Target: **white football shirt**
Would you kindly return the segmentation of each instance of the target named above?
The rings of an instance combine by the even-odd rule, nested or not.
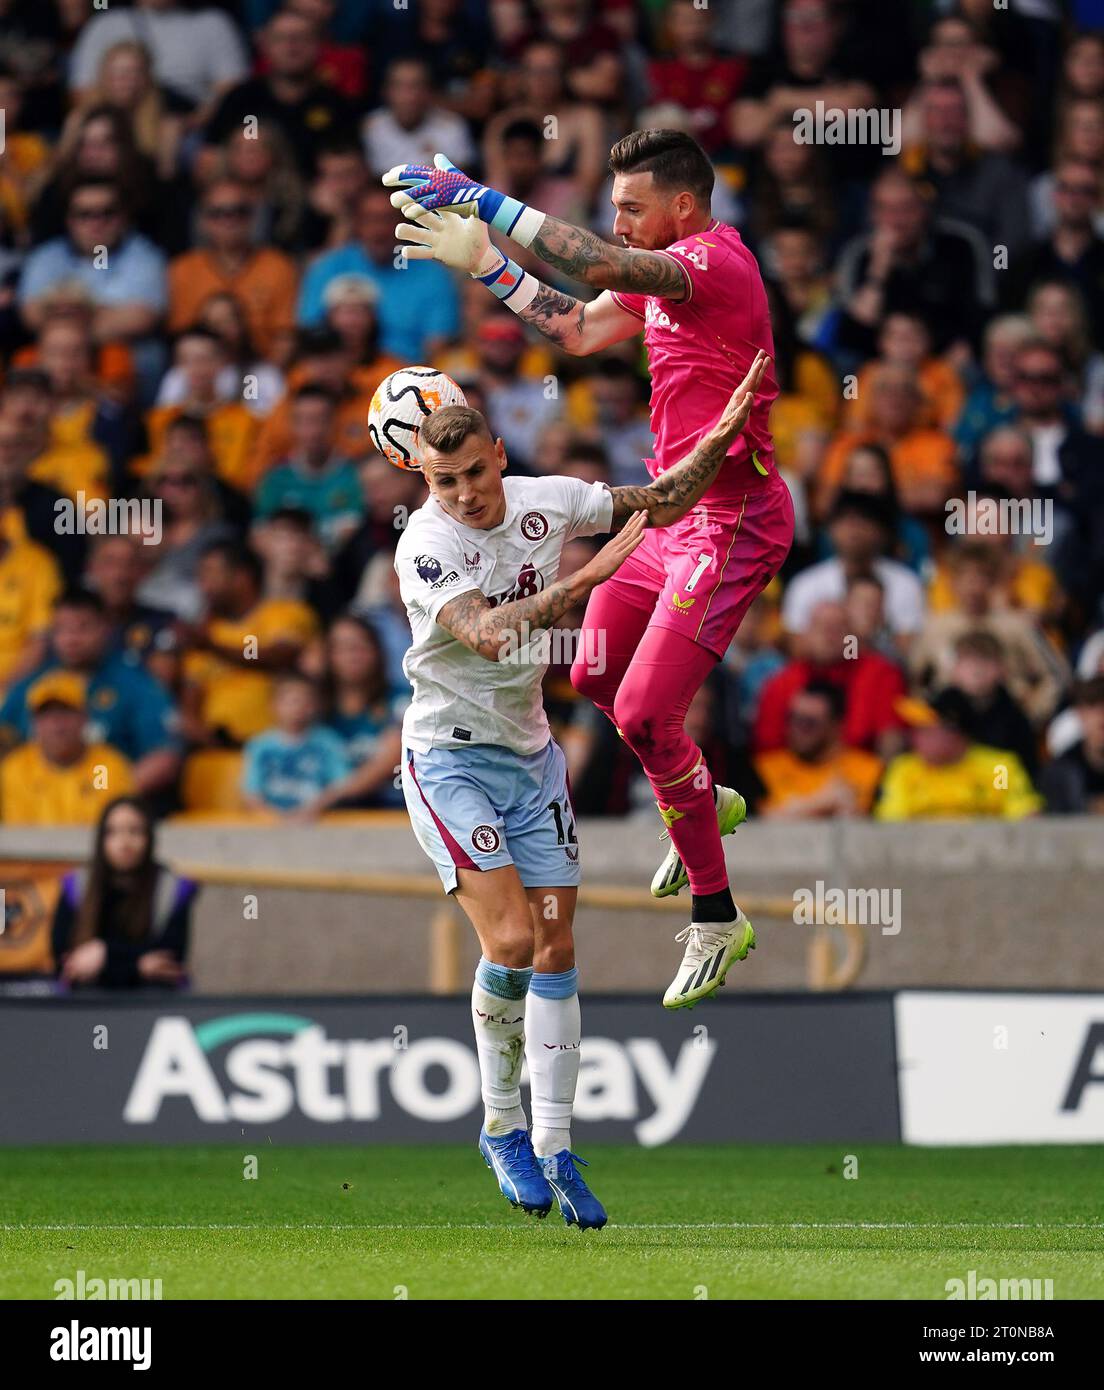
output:
[[[403,722],[403,747],[417,751],[492,743],[526,756],[540,751],[549,742],[550,732],[542,701],[541,683],[547,664],[520,651],[521,660],[493,662],[477,654],[436,623],[437,614],[449,601],[466,592],[480,590],[496,606],[543,591],[557,580],[563,547],[569,539],[610,531],[614,499],[605,484],[558,476],[534,478],[505,476],[506,513],[502,524],[488,530],[472,529],[453,519],[433,497],[411,516],[397,546],[395,564],[414,639],[402,663],[414,693]],[[534,631],[536,655],[540,653],[539,635]]]

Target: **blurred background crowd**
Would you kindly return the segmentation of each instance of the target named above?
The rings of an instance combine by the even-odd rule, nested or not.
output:
[[[646,479],[649,383],[641,339],[585,359],[563,356],[474,283],[427,262],[401,264],[383,170],[437,153],[537,208],[611,235],[609,145],[645,124],[691,131],[716,163],[714,215],[738,227],[759,258],[771,300],[780,396],[771,415],[778,463],[795,498],[799,531],[791,557],[692,706],[688,723],[719,781],[739,786],[760,817],[996,817],[1104,811],[1104,4],[1099,0],[898,0],[243,0],[225,4],[0,0],[0,636],[0,821],[15,824],[93,823],[112,796],[138,792],[163,815],[296,817],[402,807],[397,777],[409,631],[391,563],[397,538],[425,485],[370,451],[365,427],[373,388],[404,362],[447,370],[504,439],[512,471],[628,483]],[[634,758],[568,681],[569,643],[546,676],[546,707],[569,757],[579,814],[622,815],[650,801]],[[900,112],[901,149],[795,142],[793,112],[816,105]],[[159,535],[92,534],[58,523],[60,499],[159,502]],[[557,274],[512,246],[512,255],[553,285]],[[565,572],[586,562],[589,541],[566,549]]]

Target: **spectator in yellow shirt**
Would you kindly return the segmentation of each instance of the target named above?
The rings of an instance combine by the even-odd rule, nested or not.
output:
[[[0,512],[0,690],[29,674],[45,660],[48,629],[54,604],[62,586],[60,571],[52,554],[42,546],[25,538],[16,538],[22,528],[15,525],[15,514],[10,511]]]
[[[868,815],[882,771],[881,760],[867,751],[843,746],[839,737],[845,709],[845,694],[840,686],[824,681],[813,681],[793,696],[786,715],[786,747],[760,754],[753,763],[766,791],[757,813],[768,818],[805,819]]]
[[[251,480],[251,453],[260,424],[242,400],[225,401],[219,394],[219,381],[228,363],[228,354],[222,339],[209,328],[195,327],[181,332],[174,346],[173,365],[181,370],[187,397],[177,404],[155,407],[147,413],[146,424],[149,443],[149,456],[135,461],[133,471],[140,475],[148,472],[154,460],[162,453],[169,426],[183,415],[204,419],[217,474],[227,484],[240,490],[248,490]]]
[[[318,622],[313,610],[304,602],[263,597],[263,566],[255,553],[234,542],[216,542],[205,551],[199,563],[198,583],[209,609],[205,622],[187,636],[182,703],[185,730],[190,740],[200,744],[240,745],[273,724],[271,701],[274,676],[295,666],[303,648],[317,634]]]
[[[897,702],[897,711],[910,727],[912,751],[900,754],[889,763],[874,816],[883,821],[978,818],[1019,819],[1039,813],[1043,804],[1019,758],[1014,753],[971,742],[965,731],[970,719],[969,701],[962,691],[948,686],[929,704],[905,696]]]
[[[127,758],[110,745],[85,743],[84,730],[87,712],[85,682],[74,673],[54,669],[32,684],[26,698],[32,718],[32,740],[16,748],[0,762],[0,821],[6,824],[58,826],[93,824],[108,801],[132,789],[131,766]]]
[[[88,318],[78,313],[61,313],[47,318],[40,331],[31,365],[41,368],[52,387],[52,407],[49,425],[52,450],[56,459],[68,458],[68,465],[54,467],[64,481],[71,497],[82,488],[87,495],[110,495],[134,452],[142,446],[141,419],[122,383],[99,379],[96,368],[96,351]],[[103,455],[108,456],[111,478],[103,476]]]
[[[75,500],[82,491],[86,498],[107,499],[110,495],[110,462],[107,452],[90,438],[83,438],[57,423],[57,407],[50,377],[41,368],[21,368],[11,372],[4,385],[1,407],[5,416],[26,431],[34,451],[27,477]]]

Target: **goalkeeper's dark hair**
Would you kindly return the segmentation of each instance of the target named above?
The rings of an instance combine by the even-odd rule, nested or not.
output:
[[[466,440],[473,435],[481,434],[493,442],[493,436],[483,414],[467,405],[452,405],[438,408],[430,414],[420,430],[420,442],[441,454],[450,455],[456,452]]]
[[[652,173],[655,185],[673,193],[689,190],[705,208],[709,207],[715,179],[713,167],[703,148],[687,133],[669,129],[643,129],[632,132],[617,142],[610,151],[609,168],[613,174]]]

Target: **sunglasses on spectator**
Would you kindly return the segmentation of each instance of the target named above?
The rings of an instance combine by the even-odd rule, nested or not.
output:
[[[1016,378],[1020,383],[1047,386],[1059,386],[1062,379],[1060,373],[1033,373],[1020,371],[1016,373]]]
[[[827,716],[791,711],[787,715],[787,722],[807,727],[814,727],[828,722]]]
[[[199,483],[198,475],[192,473],[165,473],[161,475],[161,486],[171,486],[185,488],[198,487]]]
[[[112,217],[118,215],[120,210],[117,204],[99,207],[75,206],[69,209],[69,216],[72,220],[87,221]]]
[[[208,206],[204,211],[204,215],[212,219],[234,219],[248,217],[251,213],[251,208],[243,203],[233,205],[216,205]]]
[[[1098,189],[1095,184],[1069,182],[1065,180],[1058,180],[1055,185],[1058,192],[1089,197],[1097,196]]]

